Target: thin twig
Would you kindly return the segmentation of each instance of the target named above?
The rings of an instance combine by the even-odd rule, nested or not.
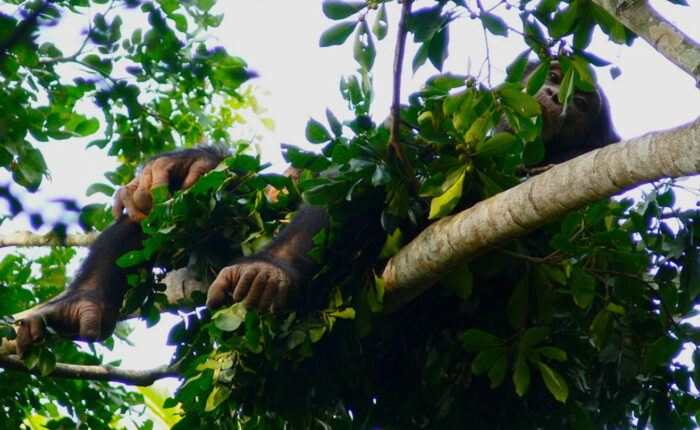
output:
[[[0,355],[0,367],[6,369],[45,377],[64,378],[98,381],[103,381],[120,382],[128,385],[147,386],[159,379],[178,376],[177,369],[177,365],[169,366],[165,365],[147,370],[127,370],[108,365],[80,365],[61,363],[57,363],[53,371],[46,375],[42,375],[41,371],[37,368],[28,369],[17,355]]]
[[[398,30],[393,71],[393,99],[391,108],[392,126],[391,124],[389,147],[389,157],[397,156],[407,177],[411,180],[416,190],[420,189],[416,179],[409,161],[402,147],[400,139],[401,111],[400,100],[402,69],[405,51],[406,38],[407,34],[406,21],[410,15],[412,0],[403,0],[402,13],[398,26]]]

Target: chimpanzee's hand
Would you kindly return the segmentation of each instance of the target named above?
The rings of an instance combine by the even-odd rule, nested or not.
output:
[[[48,302],[31,315],[21,320],[17,332],[17,348],[20,359],[27,356],[33,344],[44,339],[47,332],[46,327],[51,327],[62,336],[89,341],[103,340],[110,336],[114,330],[118,319],[118,310],[111,307],[102,301],[82,294],[77,289],[65,293]]]
[[[162,155],[148,162],[136,178],[116,192],[114,196],[113,213],[115,218],[120,217],[125,208],[132,221],[139,222],[145,219],[152,206],[151,189],[163,186],[173,187],[176,183],[180,189],[186,189],[193,185],[200,177],[216,167],[223,158],[223,156],[205,148],[193,148],[174,152]]]
[[[280,313],[289,309],[292,301],[296,299],[297,289],[289,275],[279,267],[264,261],[245,261],[222,269],[208,290],[207,301],[207,307],[212,310],[219,308],[225,304],[227,296],[232,295],[235,302],[246,300],[244,304],[247,310],[254,309],[261,314],[269,309],[272,313]]]

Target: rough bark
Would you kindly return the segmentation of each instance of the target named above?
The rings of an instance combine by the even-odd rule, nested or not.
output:
[[[593,0],[594,3],[601,7],[623,24],[654,47],[660,53],[695,78],[696,86],[700,87],[700,46],[657,13],[646,1],[638,0]]]
[[[518,185],[453,216],[444,218],[431,225],[414,240],[399,251],[388,263],[382,275],[386,287],[385,312],[394,311],[430,287],[452,269],[502,243],[525,234],[586,204],[608,197],[640,184],[662,178],[685,176],[700,172],[700,117],[693,122],[666,132],[657,132],[590,152],[553,168]]]

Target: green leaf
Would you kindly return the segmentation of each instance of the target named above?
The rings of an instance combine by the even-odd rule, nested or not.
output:
[[[374,278],[374,284],[367,289],[367,300],[371,311],[376,313],[381,311],[383,308],[383,302],[385,291],[385,284],[382,278],[378,277],[375,273]]]
[[[227,332],[235,331],[245,320],[246,311],[242,303],[236,303],[236,304],[226,309],[219,310],[214,314],[213,319],[215,326],[221,330]]]
[[[339,138],[342,134],[342,125],[340,122],[328,107],[326,110],[326,117],[330,126],[332,131],[336,138]]]
[[[474,282],[474,277],[468,266],[465,264],[460,266],[451,272],[440,281],[440,283],[453,292],[460,298],[464,300],[469,299],[472,294]]]
[[[549,73],[550,67],[550,62],[546,61],[541,64],[533,71],[528,80],[526,89],[527,93],[533,96],[537,93],[544,83]]]
[[[331,137],[325,127],[319,122],[313,119],[310,119],[306,127],[306,137],[309,142],[317,144],[326,142],[331,140]]]
[[[563,104],[570,99],[575,90],[574,79],[574,70],[571,66],[563,75],[560,87],[560,91],[558,95],[558,101]]]
[[[484,26],[488,31],[495,35],[500,36],[506,36],[508,33],[508,28],[504,21],[499,17],[495,15],[491,14],[487,12],[481,12],[480,17]]]
[[[566,361],[567,357],[566,352],[556,347],[550,346],[544,346],[535,349],[535,353],[536,352],[546,357],[562,362]]]
[[[112,61],[109,59],[102,59],[97,55],[93,54],[89,54],[82,59],[82,63],[86,64],[86,65],[95,70],[105,74],[110,74],[112,70]]]
[[[488,376],[491,381],[491,389],[495,388],[501,385],[505,376],[507,364],[507,360],[505,356],[500,356],[495,362],[489,371]]]
[[[501,102],[514,109],[521,117],[529,118],[541,114],[541,109],[539,104],[535,98],[529,94],[521,91],[506,88],[502,88],[498,90]]]
[[[494,363],[496,361],[500,358],[504,358],[504,349],[489,349],[480,352],[474,359],[471,367],[472,371],[475,375],[479,375],[484,373],[490,369]]]
[[[521,350],[518,354],[514,368],[513,376],[513,380],[518,396],[521,397],[526,394],[529,388],[530,378],[530,370],[526,362],[524,353]]]
[[[101,193],[111,197],[114,193],[114,188],[106,184],[100,183],[94,183],[88,187],[85,195],[90,196],[97,193]]]
[[[520,346],[523,348],[527,348],[532,347],[540,343],[550,335],[551,329],[548,327],[532,327],[525,332],[522,337],[520,341]]]
[[[367,6],[364,1],[351,1],[329,0],[325,0],[322,5],[323,12],[329,19],[337,20],[346,18],[358,12]]]
[[[433,199],[430,208],[429,219],[434,219],[442,217],[450,213],[461,199],[464,179],[466,174],[466,170],[463,170],[456,182],[442,195]]]
[[[595,91],[597,87],[594,74],[587,60],[582,55],[574,55],[572,58],[572,63],[575,73],[575,82],[577,87],[584,91]]]
[[[528,64],[528,59],[530,51],[531,50],[527,50],[522,53],[506,68],[507,74],[506,81],[514,83],[519,82],[522,80],[525,71]]]
[[[345,184],[336,182],[328,182],[314,186],[302,193],[303,200],[312,205],[319,206],[334,204],[345,199],[346,193],[346,189]]]
[[[38,368],[42,376],[46,376],[50,374],[54,370],[56,366],[56,358],[53,352],[45,348],[40,351],[39,355]]]
[[[356,311],[352,308],[345,308],[345,309],[338,311],[331,312],[326,315],[342,319],[354,319],[356,315]]]
[[[565,404],[568,397],[569,391],[568,386],[563,378],[559,373],[552,369],[542,362],[537,362],[541,375],[549,391],[551,392],[555,399]]]
[[[429,43],[428,54],[428,58],[437,70],[441,71],[444,63],[448,55],[449,33],[449,27],[445,26],[433,36]]]
[[[94,119],[90,119],[80,122],[75,128],[75,132],[82,136],[87,136],[96,132],[99,128],[100,124],[98,120],[93,118]]]
[[[221,403],[228,399],[231,392],[229,388],[225,386],[217,384],[211,392],[207,398],[205,406],[205,412],[210,412],[217,408]]]
[[[527,314],[528,304],[527,284],[524,276],[516,285],[507,303],[507,314],[510,325],[515,329],[519,329],[524,326]]]
[[[142,251],[129,251],[117,259],[116,263],[120,267],[125,268],[134,266],[142,263],[146,261]]]
[[[460,339],[463,343],[464,350],[475,352],[497,347],[501,345],[501,339],[485,331],[477,329],[467,329],[460,337]]]
[[[518,140],[515,136],[507,132],[501,132],[476,145],[476,153],[486,155],[497,157],[502,157],[512,152]]]
[[[426,61],[428,58],[429,46],[429,42],[424,42],[417,51],[412,62],[412,70],[414,74]]]
[[[610,342],[612,338],[614,325],[614,321],[611,315],[611,312],[606,309],[601,309],[596,315],[593,320],[590,327],[592,339],[596,345],[596,346],[599,351],[606,347]]]
[[[572,31],[575,22],[579,15],[580,1],[574,0],[567,8],[562,11],[558,12],[550,26],[550,32],[554,38],[560,38]]]
[[[391,175],[388,170],[386,166],[382,163],[377,165],[372,176],[371,181],[372,185],[376,187],[376,186],[380,186],[385,185],[391,182]]]
[[[343,44],[354,30],[358,22],[352,21],[354,22],[346,22],[340,23],[326,30],[321,36],[319,44],[322,47],[337,45]]]
[[[595,296],[595,278],[592,276],[586,273],[581,269],[577,267],[573,271],[571,275],[570,282],[576,305],[584,309],[590,306]]]
[[[368,29],[367,23],[363,21],[361,24],[360,29],[357,31],[353,47],[353,54],[356,61],[361,65],[364,70],[368,71],[372,68],[376,56],[376,52],[373,40],[371,34]]]
[[[523,163],[526,165],[533,165],[538,163],[543,160],[545,153],[545,148],[542,139],[538,138],[531,142],[526,142],[524,151],[523,152]]]
[[[621,315],[625,315],[625,308],[622,306],[611,302],[606,305],[606,309],[611,312]]]
[[[480,116],[474,120],[464,137],[465,143],[472,144],[476,142],[480,142],[485,136],[486,132],[488,128],[488,121],[486,117]]]
[[[378,40],[383,40],[386,36],[388,32],[388,23],[385,3],[382,3],[377,14],[375,22],[373,26],[372,30]]]
[[[671,338],[667,336],[661,336],[652,343],[645,345],[646,350],[642,358],[641,367],[648,371],[652,371],[655,367],[660,366],[666,367],[670,365],[672,359],[679,353],[683,343],[681,340]]]

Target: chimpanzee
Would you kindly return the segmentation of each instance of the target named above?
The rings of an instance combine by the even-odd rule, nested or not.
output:
[[[541,106],[543,125],[541,135],[545,148],[545,157],[542,164],[560,163],[597,148],[602,147],[620,140],[613,127],[610,116],[610,111],[607,99],[600,89],[590,92],[576,89],[573,99],[567,108],[566,115],[562,117],[563,107],[558,98],[563,72],[558,62],[551,62],[549,71],[546,81],[534,96]],[[525,70],[525,82],[541,63],[535,62],[529,62]]]
[[[171,189],[188,188],[202,175],[215,167],[226,156],[223,152],[207,147],[166,152],[148,162],[137,178],[119,190],[115,195],[114,210],[116,221],[98,237],[75,279],[65,292],[47,303],[35,313],[21,322],[18,331],[18,353],[25,357],[31,345],[44,337],[46,324],[62,335],[92,341],[104,339],[113,332],[127,287],[125,271],[114,263],[122,254],[140,247],[143,236],[139,223],[146,216],[152,205],[150,189],[168,185]],[[239,260],[232,265],[222,269],[208,290],[207,307],[213,309],[223,306],[230,295],[236,302],[245,300],[245,308],[260,311],[284,312],[289,309],[304,286],[318,269],[318,264],[307,254],[313,246],[313,237],[330,223],[325,207],[303,206],[290,224],[262,252]],[[561,116],[563,109],[557,98],[563,73],[558,63],[552,63],[546,82],[535,96],[541,106],[543,121],[542,137],[546,154],[543,163],[561,162],[591,150],[620,140],[612,127],[607,101],[600,91],[588,92],[577,90],[565,116]],[[531,62],[526,70],[526,80],[538,64]]]

